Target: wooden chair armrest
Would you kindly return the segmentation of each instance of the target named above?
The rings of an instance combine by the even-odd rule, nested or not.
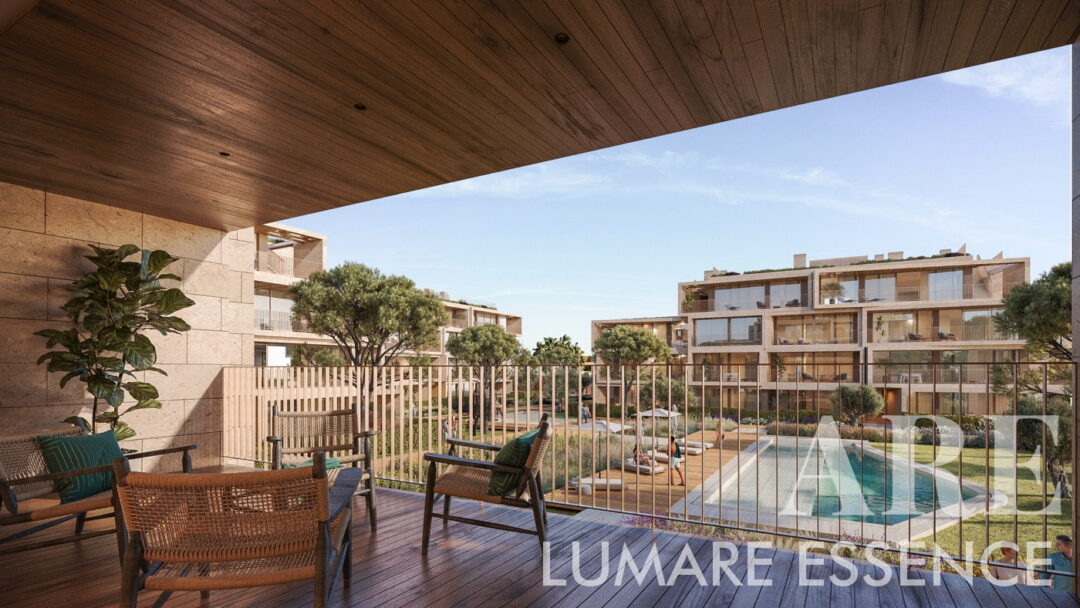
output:
[[[379,430],[368,430],[356,432],[354,436],[358,438],[369,437],[374,437],[379,434]]]
[[[277,436],[267,436],[266,441],[273,443],[282,441],[282,438]]]
[[[128,460],[176,453],[182,453],[182,471],[189,474],[192,470],[191,450],[197,449],[197,445],[193,444],[189,444],[184,446],[179,446],[139,452],[127,455]]]
[[[465,448],[471,448],[495,451],[501,450],[503,446],[474,441],[449,438],[446,442],[452,446],[454,446]]]
[[[111,464],[54,473],[50,473],[17,479],[4,479],[0,480],[0,487],[48,481],[53,481],[66,478],[114,470]]]
[[[338,516],[342,510],[350,506],[353,497],[362,479],[363,473],[363,469],[347,468],[339,471],[336,477],[335,482],[330,490],[329,503],[330,512],[329,521],[334,521]]]
[[[432,453],[427,453],[423,456],[425,461],[450,465],[454,465],[489,470],[495,472],[501,472],[517,474],[525,474],[525,468],[496,464],[492,462],[469,459],[455,456]]]
[[[190,444],[188,445],[147,451],[137,452],[125,455],[128,459],[135,459],[166,454],[183,452],[186,453],[197,448],[197,444]]]

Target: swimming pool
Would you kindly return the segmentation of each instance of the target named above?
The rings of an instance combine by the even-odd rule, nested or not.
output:
[[[914,463],[902,453],[901,445],[890,455],[867,445],[845,441],[843,447],[843,462],[837,461],[840,475],[834,476],[821,450],[811,450],[810,441],[771,437],[760,440],[739,454],[671,511],[688,515],[722,519],[744,525],[762,525],[808,530],[816,529],[875,538],[916,537],[935,528],[939,529],[985,509],[987,497],[982,486],[959,479],[945,471]]]

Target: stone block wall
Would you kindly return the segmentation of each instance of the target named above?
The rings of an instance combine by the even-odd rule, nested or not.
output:
[[[193,326],[190,332],[162,337],[155,332],[149,336],[157,347],[159,366],[169,375],[146,374],[145,380],[159,388],[163,409],[139,411],[125,418],[139,434],[124,446],[147,450],[195,442],[196,465],[218,464],[221,450],[222,366],[253,364],[253,266],[256,239],[252,228],[229,233],[0,182],[0,360],[0,436],[44,429],[71,415],[89,416],[92,400],[76,380],[60,390],[58,374],[50,375],[35,361],[45,350],[45,341],[32,333],[43,328],[67,328],[67,321],[59,307],[69,296],[65,286],[92,267],[82,256],[90,252],[87,243],[112,246],[130,243],[148,249],[163,249],[182,259],[168,269],[183,278],[178,285],[197,305],[178,313]],[[170,466],[164,463],[150,463],[151,467]]]

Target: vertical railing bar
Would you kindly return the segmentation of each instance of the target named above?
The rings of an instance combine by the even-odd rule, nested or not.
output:
[[[1048,540],[1048,519],[1047,508],[1048,504],[1047,495],[1048,491],[1047,486],[1047,482],[1050,476],[1048,453],[1047,431],[1047,427],[1044,423],[1041,428],[1042,457],[1043,471],[1041,483],[1042,505],[1042,540],[1045,544]],[[1048,374],[1049,370],[1047,362],[1042,362],[1042,412],[1043,420],[1047,420],[1049,395],[1048,390]]]
[[[1013,479],[1014,484],[1013,507],[1014,524],[1013,529],[1013,540],[1014,544],[1018,544],[1018,533],[1019,523],[1018,519],[1019,511],[1019,472],[1017,469],[1019,458],[1014,444],[1013,457],[1014,462],[1013,465],[1014,472]],[[1019,364],[1018,357],[1014,357],[1013,392],[1013,407],[1012,411],[1017,414],[1019,413]]]

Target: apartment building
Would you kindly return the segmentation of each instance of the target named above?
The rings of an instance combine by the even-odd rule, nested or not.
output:
[[[324,268],[326,260],[326,236],[278,223],[261,225],[255,228],[256,250],[254,282],[255,365],[278,366],[290,365],[297,347],[338,349],[332,338],[309,331],[303,322],[292,315],[292,300],[288,292],[289,286]],[[430,291],[441,300],[450,316],[449,325],[440,328],[438,340],[422,352],[431,356],[434,364],[447,364],[455,362],[446,349],[447,340],[464,328],[487,324],[496,324],[512,334],[520,336],[522,331],[522,317],[497,310],[493,304],[471,302],[464,300],[451,300],[448,293]],[[408,353],[402,357],[409,357],[418,353]]]
[[[1001,363],[1022,360],[1024,341],[998,333],[993,319],[1010,288],[1029,281],[1029,258],[1005,258],[1001,253],[987,260],[969,254],[963,246],[958,251],[942,250],[936,255],[905,258],[903,252],[813,260],[795,254],[791,268],[737,273],[710,268],[701,279],[678,284],[678,317],[664,317],[664,325],[685,328],[687,375],[709,408],[775,409],[805,409],[828,408],[827,395],[842,383],[871,383],[886,396],[886,413],[921,412],[987,412],[995,398],[989,389],[989,365],[958,365],[966,363]],[[642,325],[643,319],[593,321],[594,338],[604,328],[619,324]],[[675,335],[668,341],[675,349]]]

